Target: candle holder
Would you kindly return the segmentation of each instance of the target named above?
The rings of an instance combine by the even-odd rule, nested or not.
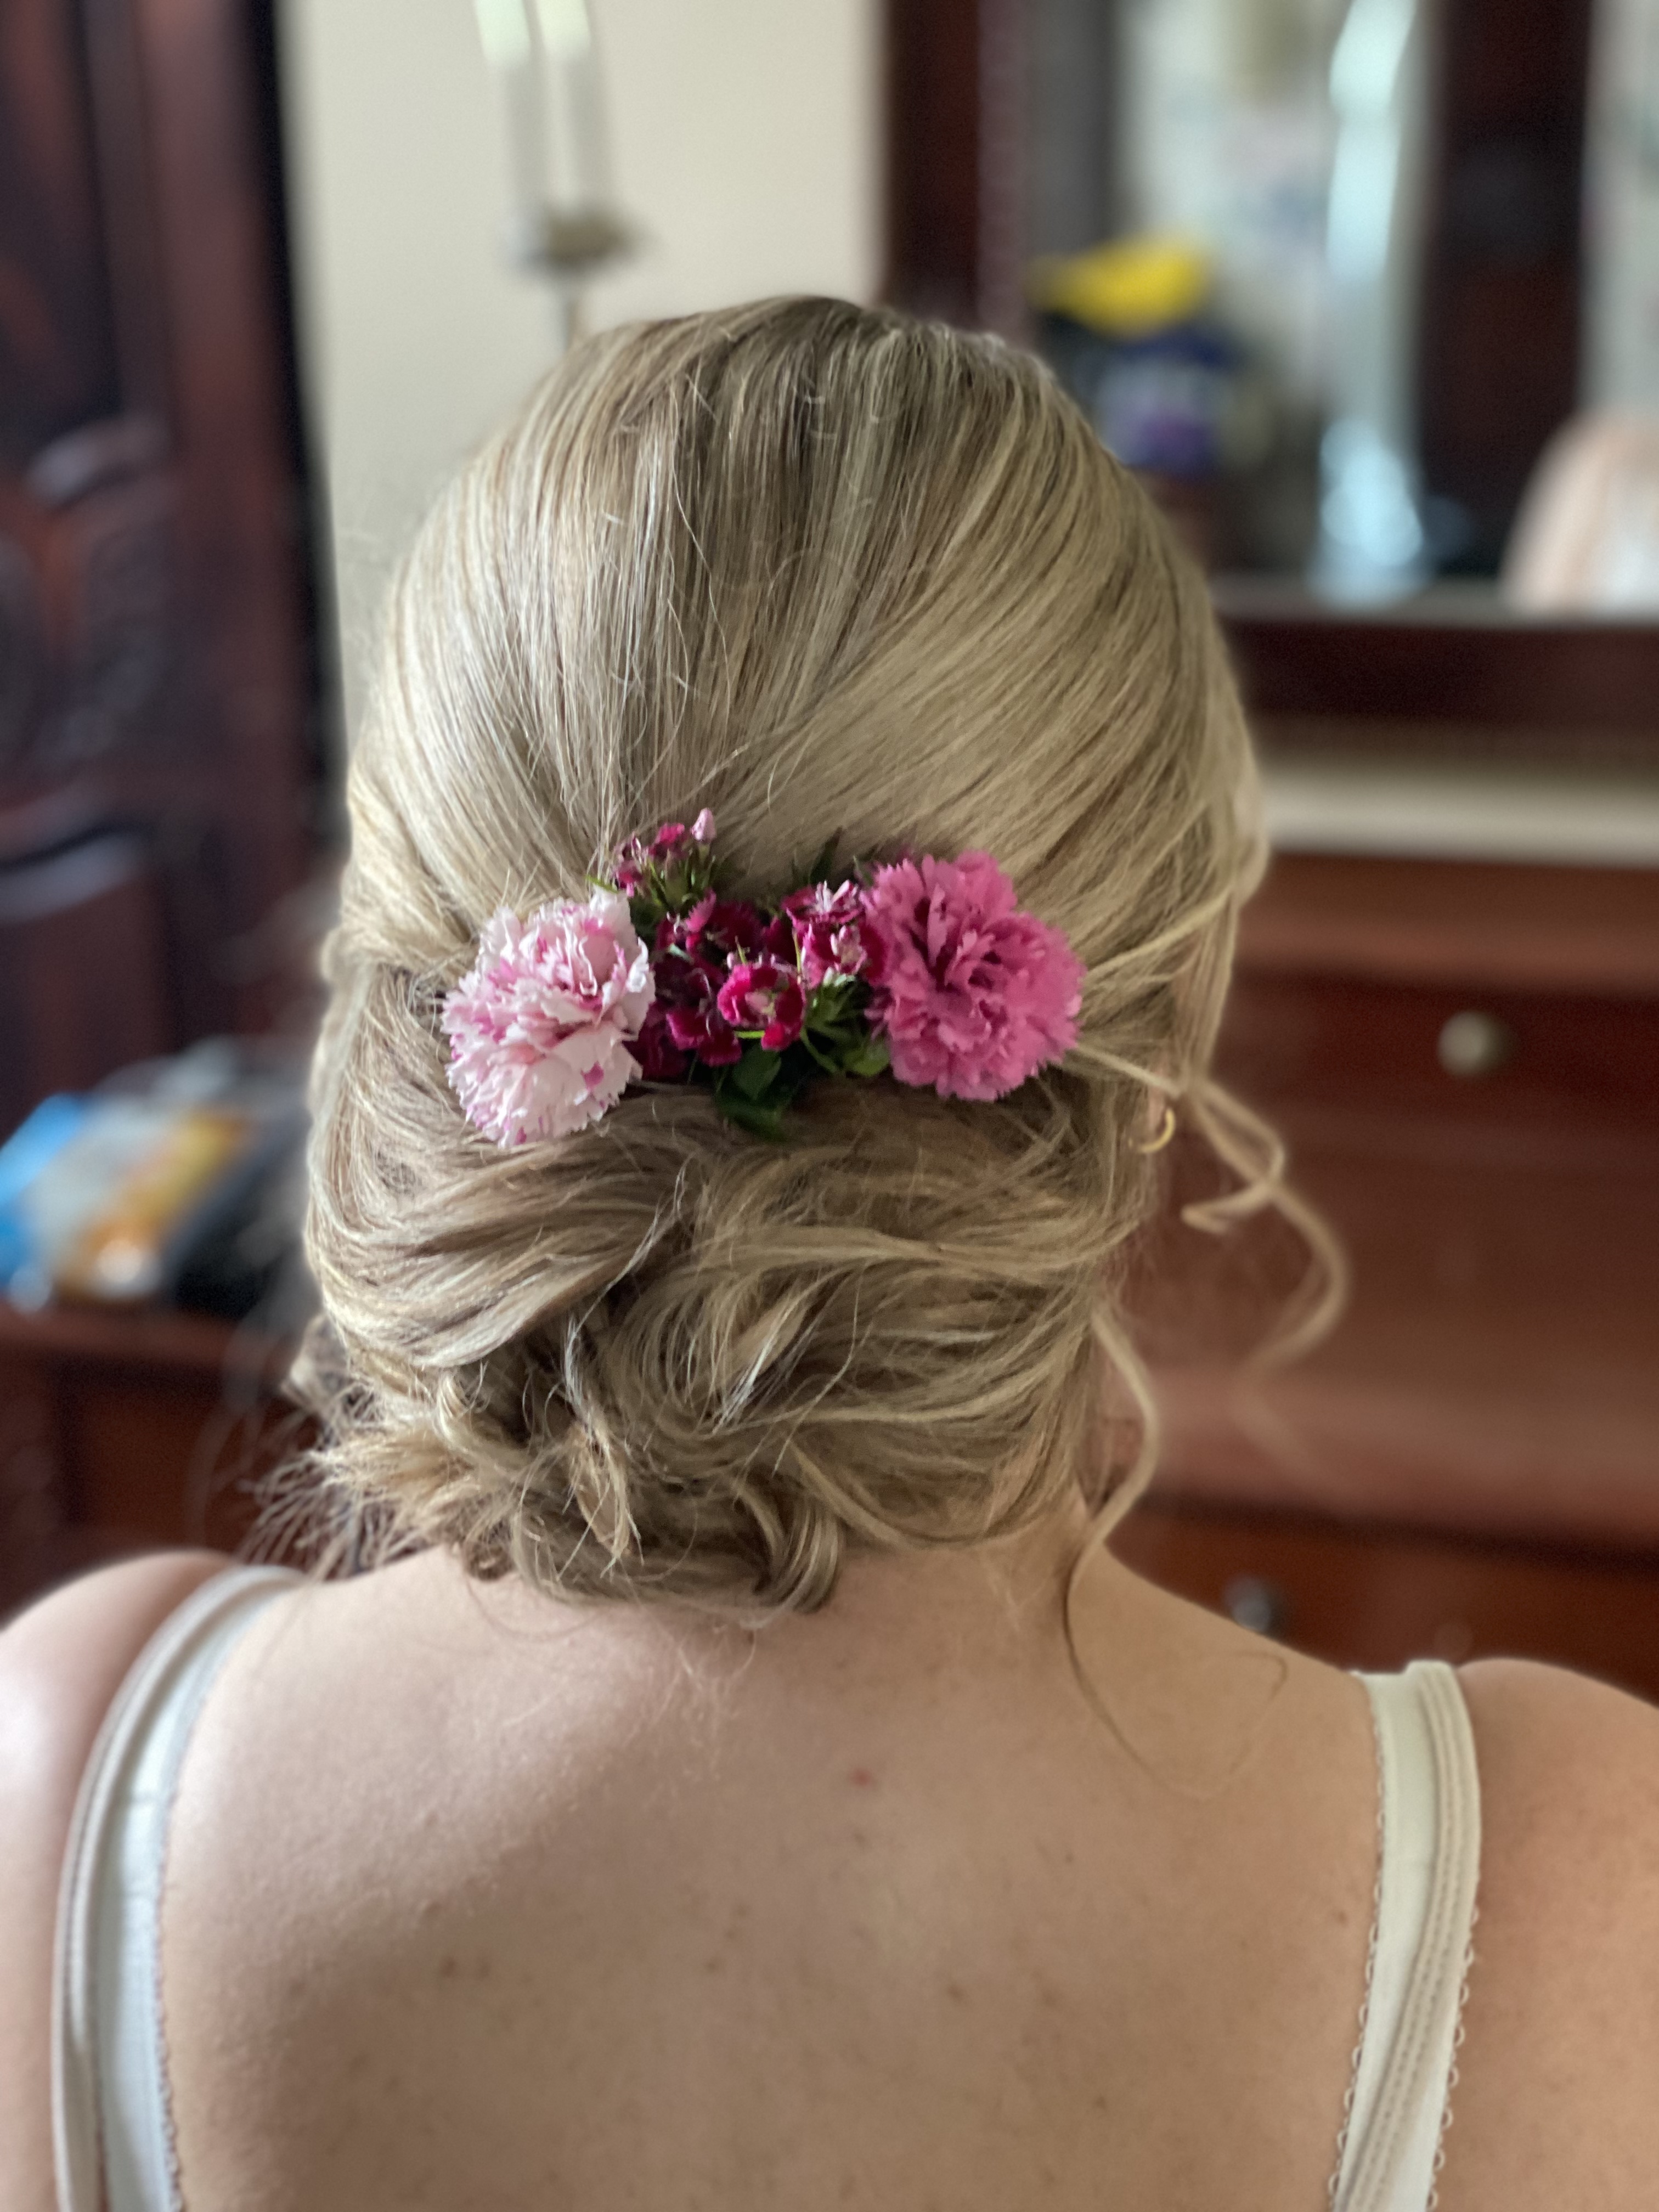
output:
[[[500,94],[507,156],[510,209],[503,238],[511,264],[549,281],[553,295],[561,351],[580,334],[581,298],[596,276],[629,256],[638,240],[635,228],[613,204],[603,95],[586,0],[474,0],[481,40]]]

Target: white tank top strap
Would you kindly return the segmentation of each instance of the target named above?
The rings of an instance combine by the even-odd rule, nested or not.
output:
[[[262,1606],[302,1578],[282,1568],[234,1568],[206,1583],[168,1617],[128,1674],[104,1722],[82,1779],[65,1861],[58,1911],[53,1994],[52,2074],[54,2142],[60,2212],[175,2212],[178,2198],[166,2085],[159,1984],[159,1916],[168,1816],[191,1726],[226,1656]]]
[[[1424,2212],[1433,2202],[1468,1975],[1480,1855],[1480,1790],[1473,1737],[1462,1693],[1453,1669],[1439,1662],[1418,1662],[1399,1675],[1362,1675],[1373,1713],[1379,1771],[1380,1871],[1366,2010],[1340,2166],[1331,2192],[1334,2212]]]

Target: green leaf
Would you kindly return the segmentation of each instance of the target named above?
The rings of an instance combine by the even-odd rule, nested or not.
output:
[[[842,1049],[842,1041],[832,1034],[822,1046],[811,1030],[804,1029],[798,1043],[819,1069],[830,1075],[838,1075],[842,1071],[841,1053]]]
[[[890,1054],[887,1039],[877,1036],[866,1036],[843,1056],[842,1064],[846,1073],[855,1077],[870,1078],[884,1073],[890,1065]]]
[[[730,1069],[726,1079],[737,1091],[750,1102],[760,1101],[775,1084],[781,1064],[781,1054],[762,1047],[752,1045],[745,1048],[743,1058]]]
[[[825,978],[814,987],[809,999],[809,1018],[816,1023],[831,1024],[846,1018],[854,1010],[854,994],[862,988],[859,979],[837,974]]]
[[[771,1140],[781,1140],[786,1133],[783,1121],[783,1104],[749,1100],[732,1087],[722,1085],[715,1090],[717,1109],[726,1119],[748,1133]]]

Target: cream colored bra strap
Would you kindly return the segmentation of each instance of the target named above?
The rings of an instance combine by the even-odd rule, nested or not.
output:
[[[300,1579],[283,1569],[232,1568],[203,1585],[163,1623],[118,1690],[87,1764],[65,1861],[58,1915],[53,1996],[52,2096],[60,2212],[162,2212],[174,2199],[160,2015],[158,1923],[167,1821],[175,1784],[195,1717],[228,1652],[260,1607]]]
[[[1451,1668],[1438,1662],[1419,1662],[1400,1676],[1362,1677],[1371,1698],[1378,1750],[1382,1846],[1376,1931],[1367,2015],[1345,2150],[1334,2199],[1335,2212],[1424,2212],[1432,2199],[1468,1960],[1480,1855],[1480,1791],[1473,1737],[1461,1688]]]

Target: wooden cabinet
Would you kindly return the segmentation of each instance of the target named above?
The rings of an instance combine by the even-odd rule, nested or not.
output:
[[[1223,1070],[1285,1130],[1296,1176],[1328,1212],[1350,1248],[1355,1275],[1352,1310],[1334,1340],[1283,1389],[1338,1420],[1343,1393],[1370,1504],[1446,1527],[1533,1528],[1613,1540],[1659,1538],[1659,872],[1338,858],[1285,855],[1247,918],[1221,1054]]]
[[[1422,1656],[1457,1662],[1484,1656],[1519,1655],[1572,1668],[1659,1700],[1659,1550],[1648,1554],[1546,1543],[1474,1541],[1305,1516],[1231,1512],[1152,1499],[1140,1506],[1115,1540],[1114,1549],[1147,1577],[1247,1626],[1339,1664],[1387,1672]]]
[[[1221,1052],[1222,1071],[1286,1133],[1293,1178],[1323,1209],[1346,1244],[1354,1275],[1350,1308],[1328,1343],[1305,1362],[1275,1373],[1228,1364],[1244,1336],[1242,1310],[1267,1294],[1246,1254],[1194,1269],[1189,1304],[1202,1333],[1207,1276],[1220,1278],[1221,1350],[1206,1360],[1165,1353],[1169,1443],[1152,1504],[1124,1533],[1125,1555],[1207,1603],[1258,1581],[1280,1595],[1266,1610],[1274,1631],[1350,1663],[1391,1664],[1442,1644],[1559,1658],[1659,1693],[1659,873],[1294,855],[1280,857],[1246,924]]]
[[[276,1395],[286,1358],[283,1348],[205,1319],[179,1315],[131,1316],[65,1310],[24,1316],[0,1304],[0,1616],[56,1580],[99,1561],[156,1547],[205,1544],[233,1549],[245,1540],[255,1519],[257,1480],[304,1441],[297,1419]]]
[[[246,945],[252,932],[308,870],[318,786],[306,483],[289,331],[269,0],[11,0],[0,13],[0,1135],[46,1090],[88,1084],[124,1061],[216,1030],[258,1027],[268,1012]]]

